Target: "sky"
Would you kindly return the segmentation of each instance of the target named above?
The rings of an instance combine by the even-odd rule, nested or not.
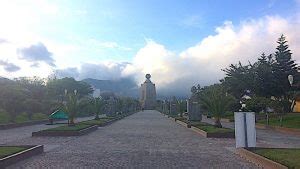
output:
[[[203,86],[216,83],[225,76],[221,70],[233,63],[243,63],[254,62],[262,52],[269,54],[274,53],[277,40],[281,34],[285,34],[293,54],[292,58],[298,63],[300,62],[300,0],[254,0],[250,1],[228,0],[191,0],[187,1],[177,0],[76,0],[12,0],[8,1],[0,0],[0,76],[10,78],[25,76],[38,76],[44,78],[54,74],[59,77],[73,77],[79,80],[87,78],[114,80],[122,78],[131,78],[138,84],[143,82],[146,73],[151,73],[152,79],[159,92],[166,95],[176,93],[187,96],[192,85],[197,84]]]

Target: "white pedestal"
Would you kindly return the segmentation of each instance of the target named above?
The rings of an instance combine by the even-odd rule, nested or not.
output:
[[[235,121],[235,134],[236,144],[236,148],[243,147],[256,147],[256,138],[255,119],[255,113],[253,112],[236,112],[234,113]]]

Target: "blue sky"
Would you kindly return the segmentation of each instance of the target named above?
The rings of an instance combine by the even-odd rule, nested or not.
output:
[[[105,50],[102,57],[108,57],[114,59],[130,60],[139,49],[145,45],[145,38],[149,38],[163,44],[173,51],[180,51],[196,43],[201,39],[215,32],[215,27],[221,25],[224,21],[229,20],[234,23],[238,23],[245,20],[258,18],[267,15],[277,15],[288,16],[298,10],[294,7],[297,3],[294,1],[265,0],[247,1],[232,0],[220,1],[200,1],[196,0],[184,1],[164,0],[166,1],[154,0],[145,1],[137,0],[132,0],[128,1],[120,0],[105,0],[101,1],[56,1],[58,5],[62,7],[62,10],[67,9],[76,13],[71,15],[63,14],[56,18],[49,20],[45,20],[42,26],[37,30],[42,34],[65,43],[73,43],[69,37],[77,37],[87,39],[96,39],[103,42],[114,42],[133,50]]]
[[[198,83],[205,85],[215,83],[225,75],[220,70],[232,63],[254,61],[263,52],[270,53],[274,52],[277,39],[282,33],[286,35],[292,50],[294,58],[298,63],[300,59],[300,36],[300,0],[255,0],[249,1],[227,0],[185,0],[166,0],[162,1],[156,0],[89,0],[25,0],[0,1],[0,19],[1,23],[0,32],[0,76],[8,77],[31,76],[37,76],[46,77],[54,73],[60,76],[70,76],[80,79],[86,78],[111,79],[130,77],[140,84],[145,73],[153,73],[152,78],[161,87],[172,84],[175,86],[174,90],[185,90],[193,84]]]
[[[115,42],[123,46],[133,50],[111,50],[107,49],[99,53],[102,57],[116,59],[126,60],[130,61],[134,55],[145,43],[145,38],[149,38],[163,44],[173,51],[180,51],[196,43],[201,39],[208,35],[213,34],[216,26],[221,25],[224,21],[229,20],[234,23],[238,23],[244,20],[257,18],[266,15],[280,15],[287,16],[295,12],[296,8],[292,8],[298,4],[294,1],[265,0],[247,1],[230,0],[222,1],[197,1],[199,0],[184,1],[164,0],[166,1],[154,0],[147,1],[135,0],[126,1],[120,0],[103,0],[101,1],[49,1],[58,6],[60,11],[57,17],[50,17],[40,22],[35,29],[39,34],[63,43],[73,43],[71,37],[75,37],[79,39],[96,39],[102,42]]]

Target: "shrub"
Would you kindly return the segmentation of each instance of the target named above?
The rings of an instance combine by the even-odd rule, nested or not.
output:
[[[48,119],[48,116],[42,113],[36,113],[32,115],[32,120],[41,120]]]
[[[29,121],[29,117],[27,113],[25,112],[22,113],[16,116],[15,120],[13,120],[17,123],[20,123]]]
[[[9,123],[11,118],[10,119],[10,115],[4,110],[0,109],[0,124],[2,124]]]

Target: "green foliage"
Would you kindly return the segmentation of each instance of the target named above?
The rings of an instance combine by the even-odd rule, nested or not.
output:
[[[93,108],[95,115],[95,119],[99,119],[99,116],[103,110],[104,102],[100,97],[96,98],[95,98],[92,100]]]
[[[0,108],[0,124],[5,124],[10,122],[10,117],[8,113],[9,112],[4,111],[6,110],[1,110]]]
[[[281,97],[281,96],[285,96],[286,92],[290,91],[291,90],[290,85],[287,79],[288,75],[293,75],[296,81],[297,80],[299,79],[299,74],[297,71],[298,67],[297,65],[291,58],[292,53],[291,52],[288,48],[287,42],[285,39],[284,35],[281,35],[277,42],[278,44],[275,54],[275,59],[276,61],[273,67],[274,71],[274,75],[276,80],[276,96]]]
[[[65,109],[68,114],[70,123],[72,126],[74,123],[74,119],[76,116],[76,114],[78,110],[78,99],[76,94],[71,93],[68,95],[68,99],[67,102],[65,106]]]
[[[225,89],[222,85],[218,84],[216,84],[211,86],[203,88],[203,90],[199,93],[200,103],[203,109],[211,113],[214,118],[216,119],[215,124],[218,127],[222,127],[220,120],[220,118],[224,116],[225,113],[235,101],[234,97],[228,94],[227,94]]]
[[[278,113],[283,113],[290,112],[291,102],[288,100],[292,100],[296,98],[296,92],[290,92],[294,89],[290,85],[287,79],[288,75],[293,75],[294,79],[294,83],[298,85],[300,79],[300,75],[297,71],[299,66],[292,60],[292,54],[285,38],[282,34],[278,41],[277,40],[278,45],[276,49],[275,54],[271,54],[267,56],[263,53],[254,64],[250,63],[246,65],[242,65],[240,61],[237,65],[232,64],[227,68],[223,70],[226,74],[225,78],[221,80],[222,84],[226,87],[227,91],[240,100],[244,90],[250,90],[252,94],[258,97],[249,103],[250,109],[255,111],[259,111],[266,106],[266,100],[261,97],[270,98],[274,96],[276,101],[271,103]],[[279,109],[278,105],[282,106]]]
[[[242,62],[240,62],[236,65],[232,64],[227,68],[223,70],[226,74],[226,77],[221,81],[224,86],[226,87],[227,91],[237,98],[240,98],[242,93],[247,89],[253,91],[255,88],[255,82],[254,80],[256,75],[255,68],[254,66],[250,64],[245,66],[240,63]]]
[[[250,111],[254,111],[254,112],[258,113],[262,111],[266,111],[267,107],[271,107],[272,105],[272,100],[264,97],[261,97],[255,96],[250,99],[246,101],[246,110]]]
[[[36,113],[32,115],[31,120],[43,120],[48,119],[48,116],[42,113]]]
[[[72,93],[76,89],[79,94],[78,96],[79,98],[92,93],[93,91],[93,90],[90,85],[86,83],[81,81],[77,81],[73,78],[64,78],[60,79],[51,79],[48,81],[46,87],[47,85],[48,94],[54,97],[58,100],[63,100],[65,90],[66,88],[68,93]]]
[[[29,121],[29,117],[27,113],[25,112],[18,114],[16,117],[14,122],[19,123],[25,122]]]

